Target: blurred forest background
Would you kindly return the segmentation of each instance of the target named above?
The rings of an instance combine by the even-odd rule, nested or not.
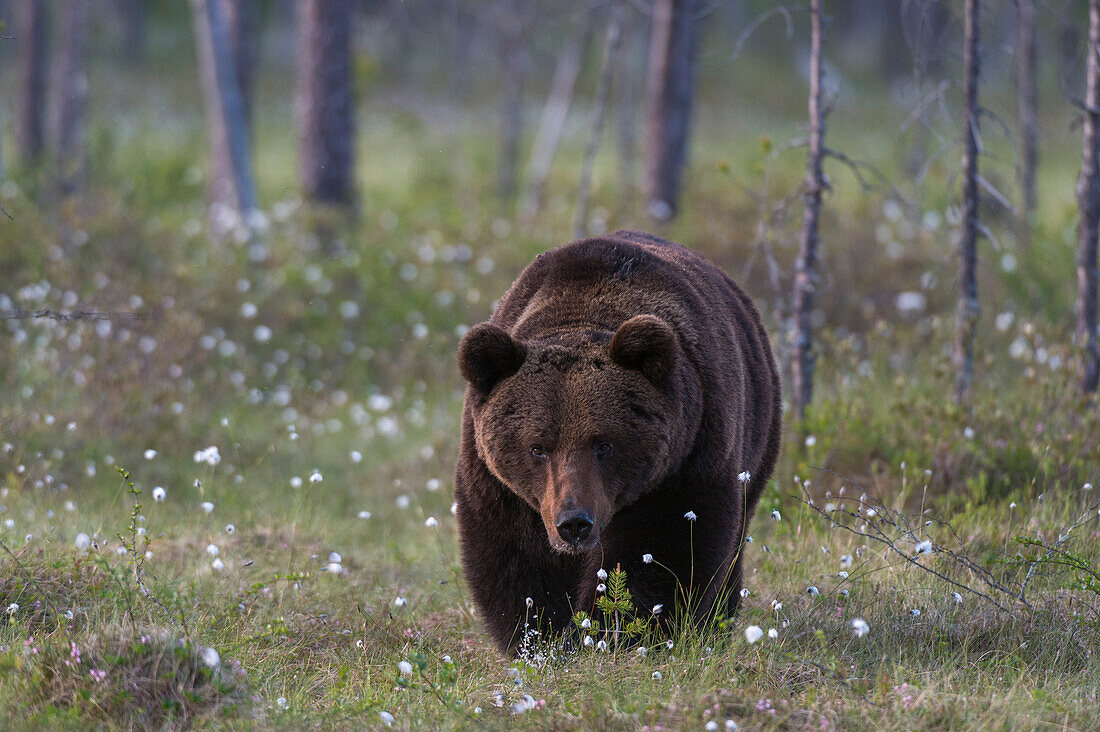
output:
[[[219,719],[354,724],[368,711],[382,724],[458,726],[492,708],[553,728],[699,725],[720,715],[752,726],[918,728],[1032,725],[1042,718],[1087,728],[1096,704],[1097,539],[1094,484],[1100,479],[1096,241],[1100,202],[1100,62],[1094,49],[1100,40],[1097,0],[818,0],[784,5],[762,0],[53,0],[2,0],[0,13],[0,514],[0,599],[9,611],[0,638],[0,704],[26,723],[188,724]],[[575,238],[625,227],[646,229],[699,250],[744,285],[764,313],[786,384],[786,440],[780,470],[760,506],[745,619],[782,628],[776,651],[752,655],[733,637],[688,640],[681,657],[616,656],[612,683],[598,657],[553,673],[532,660],[514,685],[482,638],[463,590],[449,496],[463,386],[453,360],[458,340],[536,254]],[[864,552],[869,528],[837,533],[833,511],[846,491],[861,522],[868,502],[915,518],[882,528],[891,553]],[[943,558],[935,580],[914,567],[911,549],[928,539]],[[858,646],[849,623],[866,617],[877,639]],[[938,534],[917,518],[931,511],[955,523]],[[823,568],[842,554],[866,573]],[[835,605],[816,617],[817,584]],[[799,518],[762,525],[772,509]],[[149,671],[171,657],[169,677]]]

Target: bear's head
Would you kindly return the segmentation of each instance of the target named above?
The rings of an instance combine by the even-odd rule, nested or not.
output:
[[[540,513],[552,549],[564,552],[581,552],[593,548],[617,511],[660,483],[688,453],[697,429],[698,411],[683,394],[685,381],[695,373],[686,368],[676,335],[665,321],[645,314],[628,319],[615,332],[521,342],[493,323],[478,324],[465,335],[459,347],[459,368],[470,385],[467,401],[471,409],[478,455],[496,478]]]

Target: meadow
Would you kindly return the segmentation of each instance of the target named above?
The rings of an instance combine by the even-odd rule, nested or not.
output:
[[[1034,242],[1018,247],[1009,215],[990,211],[991,241],[983,242],[978,376],[968,408],[951,401],[956,152],[931,158],[928,175],[896,193],[865,189],[838,164],[826,208],[817,402],[801,423],[788,414],[782,461],[752,523],[742,610],[712,627],[568,652],[534,641],[517,659],[501,658],[480,629],[460,568],[451,493],[463,384],[453,357],[463,329],[488,317],[495,299],[534,255],[571,238],[572,196],[584,142],[582,121],[567,139],[540,219],[523,227],[493,192],[494,149],[488,109],[453,106],[373,81],[362,101],[356,216],[308,209],[295,193],[294,142],[283,76],[262,80],[255,149],[263,211],[224,243],[206,236],[203,131],[197,93],[164,65],[99,80],[93,97],[102,111],[92,127],[88,191],[81,200],[57,200],[40,171],[13,168],[0,188],[0,311],[95,311],[80,318],[7,317],[0,326],[0,717],[15,728],[208,728],[883,729],[1095,729],[1100,688],[1100,409],[1076,392],[1072,331],[1075,141],[1069,106],[1049,108]],[[777,151],[799,132],[803,104],[798,87],[758,108],[714,91],[726,85],[752,100],[765,84],[747,63],[706,79],[684,212],[670,225],[649,223],[617,176],[612,144],[598,158],[591,231],[644,227],[693,247],[724,267],[756,297],[782,360],[784,311],[800,206],[786,196],[802,174],[802,153]],[[881,91],[841,97],[829,127],[836,148],[877,164],[891,181],[903,181],[906,106]],[[1010,146],[994,136],[989,141],[990,180],[1012,189]]]

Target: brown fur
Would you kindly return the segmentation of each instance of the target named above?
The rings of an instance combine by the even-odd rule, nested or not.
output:
[[[503,650],[513,649],[525,620],[559,631],[567,628],[573,611],[592,609],[598,568],[624,567],[635,603],[646,611],[659,602],[667,608],[664,617],[683,610],[678,582],[691,599],[696,620],[709,615],[718,597],[728,597],[727,613],[735,610],[741,581],[741,545],[758,498],[774,468],[779,449],[781,389],[768,339],[752,301],[721,271],[686,248],[640,232],[620,231],[605,237],[578,241],[539,256],[516,280],[489,320],[470,329],[459,346],[459,368],[468,381],[455,488],[464,570],[476,604],[495,643]],[[589,535],[571,544],[557,525],[575,516],[593,519]],[[736,479],[743,470],[752,475],[746,485]],[[683,517],[688,510],[698,515],[694,525]],[[644,553],[652,553],[657,563],[642,563]]]

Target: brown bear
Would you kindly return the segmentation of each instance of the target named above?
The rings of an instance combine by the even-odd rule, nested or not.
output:
[[[645,613],[662,604],[660,619],[666,623],[689,606],[695,620],[736,609],[741,583],[741,550],[749,520],[778,459],[781,427],[781,387],[769,341],[752,300],[722,271],[687,248],[639,231],[618,231],[607,236],[580,240],[542,254],[520,274],[487,322],[471,327],[459,345],[459,367],[467,382],[455,490],[464,571],[475,603],[495,644],[504,652],[514,651],[526,623],[559,632],[569,628],[574,611],[593,608],[600,568],[623,567],[636,605]]]

